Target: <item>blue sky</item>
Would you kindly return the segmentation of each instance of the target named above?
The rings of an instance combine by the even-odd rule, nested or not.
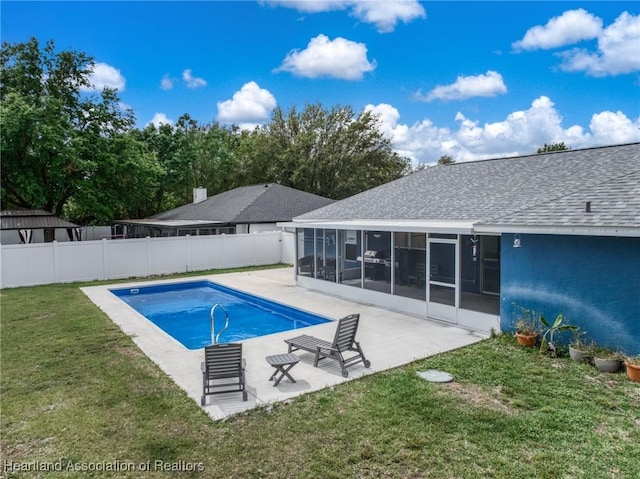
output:
[[[309,0],[305,1],[86,2],[1,1],[1,40],[15,44],[35,37],[43,43],[52,38],[58,49],[81,50],[96,59],[93,84],[118,87],[123,104],[133,109],[140,129],[149,123],[174,122],[185,112],[201,123],[237,124],[246,129],[267,122],[276,104],[286,110],[320,101],[326,108],[348,104],[357,112],[368,108],[380,115],[382,128],[397,151],[417,163],[432,163],[446,153],[458,161],[531,153],[544,143],[562,142],[576,148],[640,141],[640,3],[611,1],[529,2],[449,2]]]

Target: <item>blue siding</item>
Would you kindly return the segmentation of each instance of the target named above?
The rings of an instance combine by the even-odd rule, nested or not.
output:
[[[564,314],[566,323],[578,325],[597,344],[616,348],[628,354],[640,354],[640,238],[619,238],[580,236],[520,235],[522,247],[513,249],[514,234],[504,234],[502,238],[501,317],[501,326],[504,331],[512,330],[516,317],[515,304],[541,313],[548,319],[553,320],[559,312]]]

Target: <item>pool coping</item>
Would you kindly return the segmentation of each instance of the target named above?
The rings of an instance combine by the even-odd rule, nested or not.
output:
[[[349,378],[344,378],[336,361],[325,360],[313,368],[313,355],[300,351],[300,362],[291,371],[295,384],[285,379],[275,388],[269,378],[274,370],[265,360],[266,356],[288,352],[284,340],[295,335],[295,331],[276,333],[243,341],[243,354],[247,363],[246,374],[248,401],[243,401],[240,393],[217,394],[209,397],[203,409],[215,420],[262,405],[287,400],[299,395],[318,390],[369,374],[407,364],[415,360],[477,342],[487,337],[486,333],[474,331],[453,325],[407,315],[309,290],[295,285],[293,267],[252,271],[154,280],[141,279],[124,283],[82,287],[83,293],[132,339],[138,347],[168,375],[199,405],[202,392],[202,375],[200,367],[203,357],[203,349],[190,350],[109,291],[130,287],[206,280],[334,320],[352,313],[360,313],[361,317],[357,338],[372,366],[367,369],[361,363],[349,368]],[[304,332],[330,341],[335,331],[335,322],[306,327]]]

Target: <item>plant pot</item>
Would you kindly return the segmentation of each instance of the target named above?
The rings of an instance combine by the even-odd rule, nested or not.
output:
[[[530,333],[516,332],[516,336],[518,344],[527,347],[534,347],[537,342],[538,333]]]
[[[640,365],[636,364],[633,364],[627,361],[625,361],[626,370],[629,380],[633,381],[640,382]]]
[[[618,359],[610,358],[602,358],[594,357],[594,363],[598,371],[608,373],[617,373],[620,369],[622,364],[622,360]]]
[[[575,361],[582,362],[587,362],[591,359],[591,355],[589,352],[576,349],[571,346],[569,346],[569,354],[571,359]]]

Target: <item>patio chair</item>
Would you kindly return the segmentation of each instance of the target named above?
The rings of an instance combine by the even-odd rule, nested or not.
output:
[[[338,361],[341,368],[343,377],[348,377],[347,367],[362,362],[366,368],[370,368],[370,361],[366,359],[359,342],[355,341],[355,338],[359,322],[359,314],[351,314],[339,320],[333,342],[326,341],[309,335],[303,335],[293,338],[284,340],[288,345],[288,349],[289,353],[296,350],[303,350],[315,354],[314,367],[317,367],[320,359],[329,358]],[[358,354],[345,359],[344,352],[354,352]]]
[[[205,360],[201,365],[203,377],[203,394],[201,398],[201,405],[205,405],[207,395],[240,391],[242,392],[243,401],[247,401],[247,395],[245,381],[245,361],[242,357],[242,343],[229,343],[227,344],[216,344],[205,347]]]

